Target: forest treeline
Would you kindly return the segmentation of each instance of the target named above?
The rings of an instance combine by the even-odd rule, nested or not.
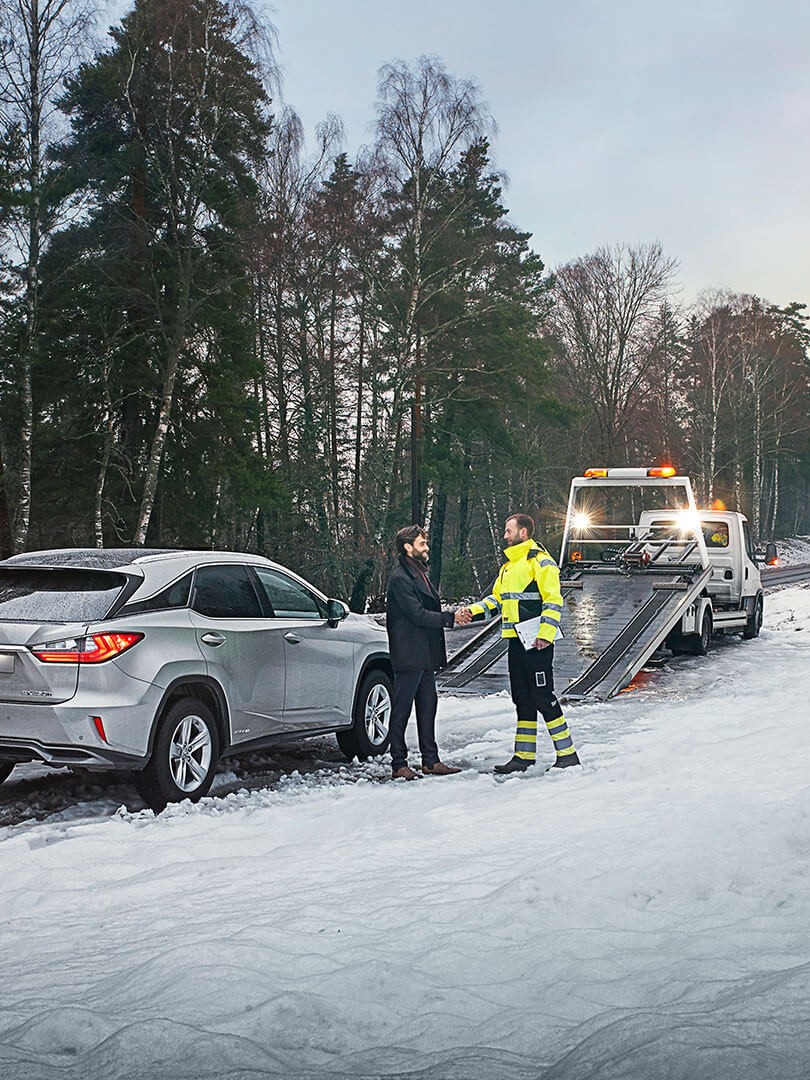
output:
[[[240,0],[138,0],[102,44],[92,48],[92,9],[82,0],[12,0],[0,14],[0,552],[63,546],[186,546],[257,551],[289,564],[360,609],[383,588],[394,530],[415,520],[430,525],[433,577],[450,598],[484,589],[498,558],[503,517],[512,509],[531,512],[553,550],[570,478],[587,466],[672,463],[692,476],[701,500],[719,499],[748,513],[758,540],[810,530],[810,440],[807,319],[800,303],[781,308],[755,296],[716,292],[687,309],[677,302],[677,266],[656,243],[607,247],[550,271],[532,244],[543,245],[511,222],[489,144],[493,126],[476,83],[452,76],[437,57],[388,64],[380,70],[374,142],[352,161],[341,151],[340,121],[327,117],[309,151],[295,111],[274,108],[272,32]]]

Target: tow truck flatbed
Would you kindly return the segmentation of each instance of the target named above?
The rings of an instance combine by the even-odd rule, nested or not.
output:
[[[669,638],[701,647],[701,620],[707,611],[707,589],[713,573],[688,477],[677,477],[671,469],[607,469],[573,479],[561,549],[561,589],[565,602],[560,624],[562,632],[555,642],[555,687],[561,699],[609,698],[628,685],[639,670]],[[489,693],[508,686],[507,640],[501,638],[499,620],[494,620],[457,651],[438,679],[439,688],[456,693]],[[738,611],[719,617],[731,627],[744,626],[746,613]]]

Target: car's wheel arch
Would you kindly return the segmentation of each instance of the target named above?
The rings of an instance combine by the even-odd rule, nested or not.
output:
[[[144,763],[151,757],[160,720],[177,701],[188,698],[200,700],[211,709],[217,725],[221,756],[230,745],[230,720],[226,697],[221,685],[214,679],[203,675],[179,677],[171,682],[165,689],[153,719],[149,737],[148,751]]]
[[[366,658],[358,674],[354,688],[351,713],[351,717],[354,718],[361,688],[367,676],[375,671],[382,671],[393,683],[394,675],[389,656],[385,654],[377,654]]]

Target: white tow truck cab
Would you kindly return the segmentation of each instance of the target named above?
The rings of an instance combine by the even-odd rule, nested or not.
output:
[[[760,572],[747,518],[742,513],[713,509],[696,511],[708,562],[711,566],[711,577],[704,585],[702,593],[683,616],[680,623],[669,635],[667,643],[673,652],[705,651],[712,633],[742,633],[745,638],[757,637],[761,626],[763,614],[763,595]],[[645,510],[639,517],[639,531],[643,534],[661,535],[683,526],[676,515]]]

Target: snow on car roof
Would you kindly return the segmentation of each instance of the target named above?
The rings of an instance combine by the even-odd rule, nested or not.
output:
[[[263,556],[248,553],[189,549],[111,548],[106,549],[86,548],[73,548],[31,552],[15,555],[6,560],[0,561],[0,567],[26,566],[35,567],[62,567],[109,570],[142,563],[175,559],[195,560],[208,559],[215,561],[247,561],[268,562]]]
[[[0,566],[22,566],[67,567],[98,569],[114,569],[129,565],[146,556],[165,554],[167,549],[124,548],[120,549],[83,549],[75,548],[31,552],[15,555],[2,562]]]

